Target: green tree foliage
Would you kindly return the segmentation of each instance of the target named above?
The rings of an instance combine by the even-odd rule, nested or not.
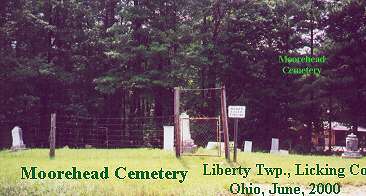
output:
[[[326,52],[330,55],[329,68],[331,72],[329,75],[330,81],[329,83],[330,89],[337,98],[339,104],[342,109],[340,113],[341,117],[351,124],[357,129],[357,125],[365,125],[366,110],[365,106],[361,103],[365,102],[366,84],[366,68],[365,64],[366,60],[366,54],[365,50],[366,46],[366,3],[363,1],[352,1],[338,9],[331,11],[329,17],[329,26],[327,30],[329,45],[326,49]]]
[[[305,146],[310,147],[309,143],[312,133],[322,128],[324,120],[328,118],[326,110],[330,109],[333,119],[357,125],[366,125],[366,109],[364,104],[366,97],[366,25],[365,2],[360,0],[338,2],[318,0],[301,1],[219,0],[186,1],[182,0],[108,0],[96,1],[74,0],[18,1],[4,0],[0,10],[0,120],[38,121],[41,129],[47,130],[51,111],[63,115],[76,115],[96,117],[115,117],[158,116],[173,115],[173,87],[200,88],[212,88],[225,85],[228,93],[228,104],[247,105],[248,115],[242,125],[241,138],[248,137],[261,141],[293,134],[294,123],[304,128]],[[277,56],[286,55],[324,55],[328,57],[327,64],[320,65],[323,71],[320,77],[283,75]],[[202,90],[201,95],[186,101],[195,106],[196,113],[212,116],[219,112],[219,94]]]

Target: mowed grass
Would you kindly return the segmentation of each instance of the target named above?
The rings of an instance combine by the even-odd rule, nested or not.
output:
[[[350,174],[348,170],[351,164],[358,164],[362,167],[366,167],[366,158],[360,159],[343,159],[339,157],[328,156],[275,155],[264,153],[238,153],[238,163],[227,163],[223,157],[212,157],[184,156],[178,160],[173,153],[157,149],[56,149],[56,159],[48,159],[48,149],[32,149],[18,152],[0,151],[0,195],[224,195],[228,194],[228,188],[231,183],[251,182],[261,184],[269,184],[276,181],[282,184],[294,184],[307,186],[311,183],[328,182],[333,183],[338,182],[344,185],[353,185],[358,186],[366,184],[366,176],[360,174],[356,176]],[[109,180],[70,180],[66,179],[60,180],[21,180],[21,166],[29,167],[34,166],[46,171],[55,170],[70,170],[73,166],[82,171],[89,170],[100,170],[104,167],[109,167]],[[188,174],[184,182],[180,183],[176,180],[120,180],[114,177],[114,169],[123,166],[130,170],[158,170],[162,168],[166,170],[188,170]],[[338,168],[342,166],[346,168],[345,178],[339,178],[335,176],[294,176],[296,163],[313,165],[318,164],[323,166],[327,165]],[[224,167],[235,167],[239,165],[252,168],[252,172],[247,179],[237,176],[203,176],[203,162],[211,165],[216,163]],[[269,167],[278,167],[292,174],[289,179],[284,175],[278,179],[268,175],[256,176],[256,166],[260,162]]]

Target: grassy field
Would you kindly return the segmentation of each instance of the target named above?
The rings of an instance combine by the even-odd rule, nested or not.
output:
[[[328,165],[334,167],[348,167],[355,162],[362,167],[366,167],[366,158],[355,160],[346,160],[339,157],[326,156],[274,155],[262,153],[239,153],[237,164],[227,163],[223,157],[207,157],[185,156],[180,159],[176,159],[173,153],[167,152],[157,149],[115,149],[111,150],[93,149],[57,149],[56,158],[52,160],[48,159],[48,149],[33,149],[18,152],[0,151],[0,195],[123,195],[227,195],[227,190],[231,183],[250,182],[262,184],[277,182],[284,184],[295,184],[307,186],[310,182],[338,182],[344,185],[362,186],[366,184],[366,176],[358,175],[353,177],[346,171],[346,177],[341,179],[336,176],[299,176],[283,177],[276,179],[270,176],[259,176],[251,174],[246,180],[239,176],[203,176],[203,163],[212,164],[217,163],[227,167],[239,165],[254,168],[256,163],[262,163],[268,166],[279,167],[290,173],[295,172],[294,163]],[[162,168],[168,170],[189,170],[187,177],[183,183],[173,180],[119,180],[113,177],[106,180],[28,180],[21,180],[21,166],[35,166],[44,170],[68,170],[72,167],[76,167],[81,170],[100,170],[104,167],[109,167],[112,174],[115,168],[122,166],[137,170],[158,170]]]

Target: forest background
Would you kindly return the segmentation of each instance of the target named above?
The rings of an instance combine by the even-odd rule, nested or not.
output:
[[[173,88],[215,88],[225,84],[229,105],[245,105],[247,109],[246,119],[240,122],[240,136],[260,141],[289,134],[299,129],[304,129],[303,151],[310,151],[310,134],[323,129],[323,121],[331,120],[347,123],[355,128],[366,125],[366,1],[358,0],[347,1],[319,0],[231,0],[80,0],[2,0],[0,9],[0,122],[14,122],[14,126],[29,122],[36,122],[40,130],[49,131],[50,114],[98,117],[119,117],[123,118],[168,116],[173,114]],[[308,75],[284,75],[278,59],[279,55],[300,56],[327,56],[327,63],[312,65],[323,69],[319,77]],[[214,116],[219,109],[217,94],[203,90],[199,97],[189,103],[195,106],[196,113]],[[11,132],[2,128],[1,132]],[[263,144],[262,149],[270,144]]]

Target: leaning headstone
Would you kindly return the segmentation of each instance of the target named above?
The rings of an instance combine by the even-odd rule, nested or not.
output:
[[[189,115],[184,112],[180,116],[180,127],[182,135],[182,151],[185,152],[191,152],[191,153],[197,150],[197,145],[194,144],[194,140],[191,137],[190,128]]]
[[[270,153],[279,153],[279,139],[277,138],[272,138],[271,148]]]
[[[348,135],[347,134],[346,141],[346,149],[342,155],[342,158],[361,158],[362,156],[358,148],[358,140],[357,136],[352,133]]]
[[[22,134],[22,129],[20,127],[16,126],[12,129],[12,145],[11,150],[20,150],[25,149],[26,146],[25,145],[23,141]]]
[[[244,146],[244,152],[252,152],[252,141],[245,141]]]
[[[165,126],[163,127],[164,131],[164,148],[162,149],[167,150],[173,151],[174,149],[174,126]]]

